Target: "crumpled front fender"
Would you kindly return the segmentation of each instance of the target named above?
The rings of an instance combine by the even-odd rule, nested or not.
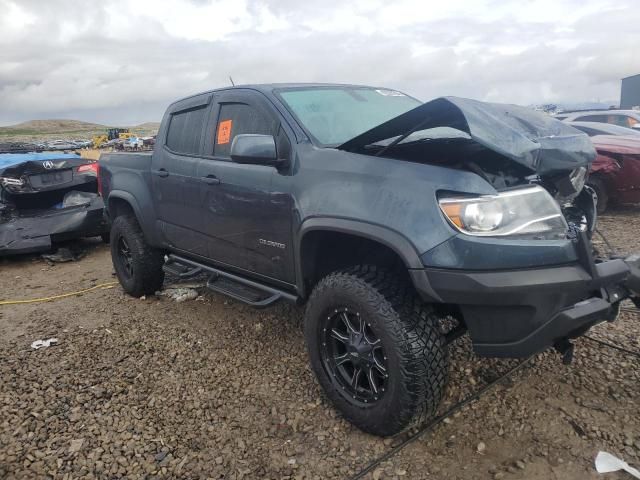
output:
[[[607,175],[614,174],[620,171],[621,167],[617,161],[613,158],[604,154],[599,153],[592,165],[590,171],[591,174],[595,174],[595,173]]]

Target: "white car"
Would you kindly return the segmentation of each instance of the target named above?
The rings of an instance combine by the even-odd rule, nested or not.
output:
[[[627,127],[621,127],[615,124],[595,122],[580,122],[566,121],[569,125],[585,133],[591,137],[599,135],[630,136],[638,138],[640,137],[640,129],[630,129]]]
[[[74,150],[79,147],[69,141],[65,140],[56,140],[50,141],[45,143],[46,149],[51,150],[59,151],[68,150]]]
[[[612,124],[627,128],[640,129],[640,111],[634,110],[593,110],[589,111],[561,112],[554,116],[556,119],[568,122],[598,122]]]

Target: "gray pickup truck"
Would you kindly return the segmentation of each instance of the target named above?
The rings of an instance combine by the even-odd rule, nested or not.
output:
[[[615,320],[622,299],[639,300],[639,257],[608,259],[595,252],[590,239],[597,222],[595,194],[583,185],[595,153],[588,136],[546,115],[519,107],[448,97],[424,103],[394,90],[350,85],[284,84],[225,88],[188,97],[170,105],[162,121],[154,153],[103,154],[98,173],[111,227],[111,250],[116,274],[126,292],[137,297],[161,289],[165,271],[183,278],[208,273],[208,287],[259,308],[284,300],[306,305],[304,328],[311,364],[328,397],[346,418],[365,431],[384,436],[394,434],[435,413],[447,383],[449,342],[468,331],[478,356],[524,357],[554,346],[570,361],[573,346],[570,341],[598,322]]]

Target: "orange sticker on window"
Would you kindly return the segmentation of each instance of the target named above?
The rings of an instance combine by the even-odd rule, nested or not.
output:
[[[229,143],[231,135],[232,124],[232,120],[225,120],[220,122],[218,126],[217,137],[217,144],[225,144]]]

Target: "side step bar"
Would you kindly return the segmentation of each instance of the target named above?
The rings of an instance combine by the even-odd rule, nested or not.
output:
[[[185,279],[192,278],[202,273],[202,267],[189,267],[175,261],[170,258],[168,258],[163,266],[163,270],[168,273],[181,279]]]
[[[170,254],[163,266],[163,270],[182,279],[190,278],[205,272],[210,275],[206,285],[210,290],[218,292],[257,308],[264,308],[280,300],[284,300],[293,303],[297,303],[298,297],[290,293],[250,280],[237,275],[172,254]]]

